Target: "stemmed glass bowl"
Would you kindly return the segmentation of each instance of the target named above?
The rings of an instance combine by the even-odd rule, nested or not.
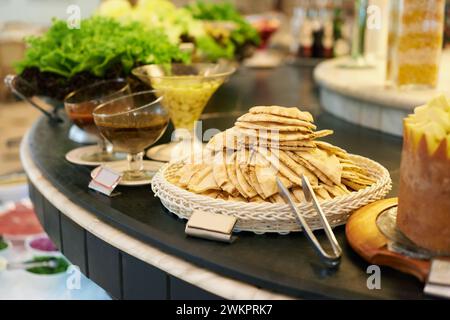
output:
[[[177,141],[184,140],[186,143],[186,132],[188,137],[188,148],[176,148],[177,143],[172,143],[158,146],[158,152],[156,160],[167,161],[183,157],[191,148],[193,143],[199,142],[194,132],[194,127],[209,100],[214,93],[228,78],[235,71],[235,67],[228,64],[198,63],[191,64],[173,64],[147,65],[136,68],[132,71],[133,74],[156,90],[158,94],[165,95],[161,105],[166,107],[175,128],[175,133],[171,139]],[[153,148],[148,151],[150,155]]]
[[[114,161],[124,159],[118,154],[112,152],[112,146],[108,144],[100,134],[94,122],[93,111],[99,105],[107,101],[130,93],[130,89],[126,80],[121,78],[116,79],[100,81],[83,87],[77,90],[72,92],[65,97],[64,102],[65,109],[69,117],[74,124],[86,132],[94,135],[98,137],[98,150],[92,153],[83,155],[83,160],[93,162],[101,162]]]
[[[169,122],[169,115],[166,109],[162,106],[161,101],[164,99],[162,95],[154,90],[149,90],[130,94],[111,100],[100,105],[94,110],[93,114],[95,123],[102,136],[106,138],[113,146],[115,150],[119,150],[127,153],[128,168],[123,175],[122,180],[127,181],[138,181],[147,180],[153,176],[154,172],[145,171],[143,167],[143,160],[144,150],[155,143],[164,134]]]

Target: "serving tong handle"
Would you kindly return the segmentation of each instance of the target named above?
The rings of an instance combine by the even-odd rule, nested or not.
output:
[[[334,267],[338,265],[342,254],[342,250],[320,205],[311,186],[307,177],[302,174],[302,186],[306,201],[312,203],[317,212],[329,241],[333,249],[333,253],[327,253],[323,248],[319,242],[303,216],[292,199],[289,192],[278,177],[276,179],[279,191],[284,200],[288,203],[295,214],[299,223],[304,231],[307,238],[314,247],[318,255],[327,266]]]
[[[37,103],[18,90],[15,84],[16,80],[20,79],[22,81],[31,87],[31,85],[21,78],[19,78],[20,76],[9,74],[4,78],[4,82],[7,87],[11,90],[14,95],[23,100],[29,103],[29,104],[37,109],[50,119],[51,121],[59,123],[64,121],[59,117],[59,116],[56,109],[50,112],[48,111]]]
[[[14,262],[10,262],[5,259],[6,258],[0,257],[0,271],[9,270],[21,270],[34,268],[43,267],[47,267],[54,268],[58,265],[56,259],[51,259],[47,261],[36,261]]]

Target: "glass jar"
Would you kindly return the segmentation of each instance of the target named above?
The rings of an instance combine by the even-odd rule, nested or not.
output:
[[[442,47],[444,24],[444,14],[445,0],[391,0],[387,62],[387,82],[401,88],[410,88],[415,89],[422,88],[427,89],[436,87],[438,79],[440,58]]]

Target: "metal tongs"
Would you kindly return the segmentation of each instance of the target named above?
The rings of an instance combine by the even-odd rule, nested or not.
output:
[[[59,123],[63,121],[61,117],[58,115],[57,108],[53,108],[53,110],[49,111],[38,103],[23,93],[18,89],[17,82],[20,81],[20,85],[28,88],[32,92],[36,92],[32,85],[25,80],[21,77],[17,75],[10,74],[5,77],[4,80],[5,85],[10,89],[15,96],[27,102],[34,107],[40,111],[52,121]]]
[[[306,176],[302,175],[302,187],[307,203],[312,201],[313,205],[317,212],[329,241],[333,250],[332,254],[326,252],[321,245],[291,197],[289,192],[278,177],[276,179],[279,191],[284,200],[288,203],[295,214],[299,223],[304,231],[307,238],[314,247],[317,253],[326,265],[332,267],[339,265],[342,252],[342,250],[338,243],[334,234],[324,213]]]

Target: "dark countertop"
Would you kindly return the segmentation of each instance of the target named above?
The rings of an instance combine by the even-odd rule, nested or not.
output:
[[[143,241],[156,246],[165,251],[223,275],[245,281],[264,288],[299,297],[318,298],[346,298],[415,299],[424,298],[422,291],[423,285],[413,277],[388,268],[381,267],[381,290],[369,290],[366,285],[368,264],[353,252],[346,242],[344,227],[336,227],[336,235],[344,250],[342,262],[339,268],[331,271],[321,267],[315,254],[301,233],[284,236],[271,234],[257,235],[246,232],[240,233],[237,241],[230,245],[186,237],[184,233],[184,222],[164,210],[158,199],[154,198],[149,186],[128,188],[119,186],[120,196],[111,198],[96,193],[88,189],[91,168],[70,164],[64,158],[65,153],[80,145],[68,140],[67,135],[70,124],[67,120],[63,125],[52,125],[42,117],[33,127],[30,137],[30,147],[33,158],[45,177],[73,202],[91,212],[107,223]],[[329,128],[335,130],[335,134],[326,140],[355,153],[374,159],[389,169],[394,184],[391,196],[396,194],[400,159],[401,139],[393,137],[347,123],[321,112],[312,76],[312,67],[284,66],[273,70],[240,69],[213,97],[205,110],[203,129],[213,128],[224,129],[232,126],[237,115],[246,112],[250,106],[274,104],[288,106],[298,106],[313,113],[319,129]],[[166,142],[171,134],[169,129],[159,143]],[[323,233],[318,231],[319,240],[325,240]]]

